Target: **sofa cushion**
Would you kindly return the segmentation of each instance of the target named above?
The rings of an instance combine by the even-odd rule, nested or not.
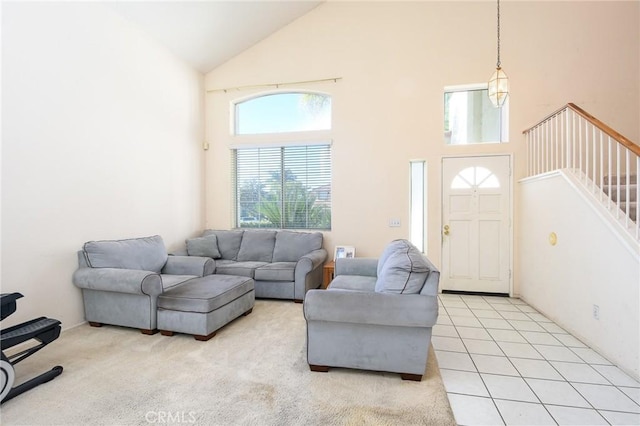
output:
[[[165,264],[167,260],[168,255],[162,239],[158,234],[154,236],[121,240],[89,241],[83,246],[89,266],[96,268],[110,268],[129,269],[151,271],[159,273]]]
[[[223,259],[232,260],[237,260],[237,258],[244,232],[243,230],[205,230],[202,236],[204,237],[212,234],[216,235],[218,247],[219,250]]]
[[[387,293],[416,294],[420,292],[430,271],[428,263],[422,253],[409,243],[403,247],[397,247],[395,251],[387,256],[376,282],[375,291]]]
[[[329,290],[334,289],[371,292],[375,290],[376,278],[371,276],[355,275],[339,275],[335,276],[328,287]]]
[[[393,254],[399,250],[405,249],[411,246],[410,242],[404,239],[399,239],[391,242],[387,245],[378,259],[377,270],[377,275],[380,276],[383,267],[389,257]]]
[[[244,231],[240,248],[236,259],[240,262],[250,261],[267,262],[272,262],[276,235],[276,231],[255,231]]]
[[[295,270],[296,262],[275,262],[263,266],[255,270],[255,280],[272,281],[295,281]]]
[[[267,264],[266,262],[256,262],[252,261],[242,262],[226,262],[216,262],[216,274],[225,275],[232,275],[249,277],[250,278],[254,278],[255,270]]]
[[[199,277],[195,275],[175,275],[161,274],[161,278],[163,290],[165,291],[185,282]]]
[[[323,242],[323,234],[320,232],[305,232],[283,231],[279,231],[276,236],[275,246],[273,253],[273,262],[296,262],[304,255],[314,250],[321,249]]]
[[[217,259],[222,257],[220,252],[218,248],[217,237],[214,233],[206,236],[188,239],[186,241],[187,252],[189,256],[197,256],[208,257],[212,258]]]

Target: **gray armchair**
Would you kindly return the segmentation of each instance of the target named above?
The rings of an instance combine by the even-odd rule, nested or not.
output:
[[[85,243],[82,250],[78,252],[79,267],[73,275],[73,283],[82,290],[86,320],[93,326],[108,324],[137,328],[146,334],[156,333],[157,315],[157,297],[165,291],[189,279],[212,274],[216,265],[211,258],[188,256],[168,256],[162,238],[158,235],[150,237],[109,241],[92,241]]]
[[[425,371],[432,329],[436,322],[438,313],[437,297],[439,280],[439,270],[407,240],[396,240],[388,245],[379,259],[360,258],[337,259],[334,278],[327,290],[309,290],[304,302],[304,313],[307,324],[307,360],[312,371],[328,371],[329,367],[340,367],[400,373],[403,379],[420,381]]]

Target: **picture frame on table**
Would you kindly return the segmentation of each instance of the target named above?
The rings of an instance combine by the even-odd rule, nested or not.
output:
[[[339,258],[354,258],[355,256],[355,247],[353,246],[337,246],[335,247],[334,256],[334,260],[338,259]]]

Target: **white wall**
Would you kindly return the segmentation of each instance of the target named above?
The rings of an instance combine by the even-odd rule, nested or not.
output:
[[[496,68],[496,2],[328,2],[206,75],[207,90],[259,84],[342,77],[338,83],[297,85],[289,88],[325,91],[333,96],[333,229],[325,235],[325,246],[331,250],[334,244],[355,245],[359,256],[377,256],[391,239],[409,237],[409,160],[424,159],[427,165],[427,255],[439,266],[441,257],[441,161],[443,156],[504,153],[514,155],[514,180],[525,177],[526,145],[521,132],[567,102],[574,102],[632,139],[639,140],[640,91],[638,83],[640,46],[640,5],[636,2],[502,2],[502,64],[511,81],[510,143],[479,146],[444,146],[443,141],[443,90],[445,86],[486,82]],[[207,138],[212,148],[207,154],[207,227],[232,227],[229,173],[229,145],[241,141],[229,135],[230,102],[259,92],[259,89],[208,93],[207,98]],[[389,218],[401,218],[402,227],[389,228]],[[519,271],[515,264],[515,291],[517,295]],[[513,195],[516,213],[520,205],[517,192]],[[515,242],[520,228],[516,222]]]
[[[203,184],[204,166],[201,144],[203,139],[203,76],[174,57],[165,49],[100,3],[10,3],[2,3],[2,292],[21,291],[26,297],[19,302],[17,313],[6,321],[17,322],[43,315],[60,319],[66,329],[83,321],[83,306],[80,291],[72,285],[71,277],[77,266],[76,252],[86,240],[124,238],[160,234],[170,249],[203,228],[204,222]]]
[[[636,378],[640,377],[640,258],[637,243],[631,245],[617,233],[612,231],[612,226],[588,199],[571,178],[563,173],[555,173],[544,177],[527,179],[519,184],[523,204],[530,207],[521,210],[518,219],[527,224],[520,233],[521,296],[524,300]],[[549,235],[553,232],[557,234],[556,246],[549,244]],[[593,305],[599,306],[599,319],[593,318]]]

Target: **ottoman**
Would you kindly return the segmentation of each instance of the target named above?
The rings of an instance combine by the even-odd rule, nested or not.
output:
[[[191,334],[198,340],[205,341],[213,337],[219,329],[241,315],[248,315],[252,311],[255,301],[254,280],[247,277],[224,275],[211,275],[192,279],[165,292],[158,297],[157,327],[163,335],[171,336],[175,332]]]

